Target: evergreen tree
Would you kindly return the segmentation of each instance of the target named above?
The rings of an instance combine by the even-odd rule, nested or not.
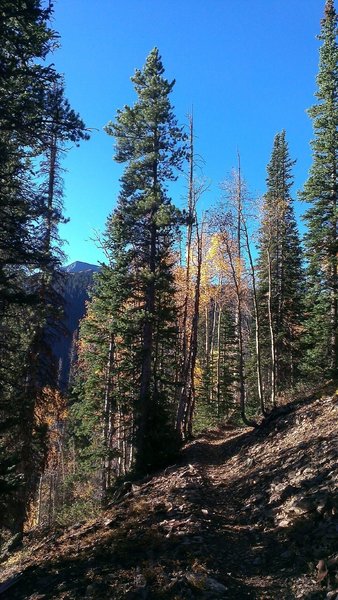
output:
[[[0,454],[7,457],[0,467],[1,475],[0,487],[5,489],[3,522],[10,531],[21,531],[29,498],[34,487],[37,473],[43,461],[43,428],[38,425],[34,415],[37,396],[46,380],[45,360],[47,355],[44,341],[46,329],[54,319],[52,312],[55,299],[51,292],[55,270],[60,263],[55,243],[55,233],[62,216],[60,201],[61,196],[55,184],[58,177],[58,165],[51,155],[51,140],[54,139],[55,155],[66,140],[76,141],[86,136],[83,123],[69,107],[63,95],[62,81],[52,65],[45,65],[45,58],[55,45],[56,35],[49,25],[53,7],[44,8],[41,0],[29,0],[24,3],[15,3],[5,0],[0,8],[0,28],[2,43],[0,51],[1,73],[0,98],[0,177],[2,182],[0,194],[0,336],[2,340],[0,356],[0,384],[1,388],[0,419]],[[47,184],[41,185],[41,180],[45,175]],[[55,89],[61,90],[56,101]],[[36,173],[40,161],[43,169]],[[56,115],[56,103],[60,109]]]
[[[216,303],[212,298],[205,314],[201,314],[199,334],[198,371],[200,375],[197,390],[198,395],[194,425],[196,431],[224,423],[236,410],[236,397],[238,385],[237,360],[237,348],[235,314],[235,308],[231,299],[231,292],[227,286],[222,286],[220,290],[215,290],[215,294],[221,292],[222,303]],[[212,312],[216,310],[217,326],[212,325],[214,318]],[[205,344],[206,324],[208,328],[209,340]]]
[[[173,271],[173,248],[181,217],[168,196],[167,182],[176,180],[175,171],[181,167],[185,154],[185,136],[175,119],[169,97],[174,85],[163,77],[164,69],[157,47],[149,55],[142,70],[137,70],[132,78],[138,98],[132,107],[127,106],[117,113],[116,120],[105,127],[107,133],[114,136],[116,141],[115,161],[126,164],[117,206],[107,224],[104,245],[110,263],[98,276],[91,307],[95,311],[94,329],[103,325],[105,332],[102,341],[93,339],[92,352],[102,352],[102,360],[106,366],[101,371],[101,385],[86,390],[82,402],[92,397],[100,412],[106,456],[111,452],[112,438],[106,435],[116,429],[118,413],[122,413],[134,431],[131,453],[136,455],[128,462],[134,464],[136,471],[141,472],[164,462],[174,431],[175,398],[174,373],[175,348],[177,341],[175,294]],[[84,333],[84,343],[89,337]],[[106,480],[102,490],[105,495]]]
[[[83,121],[71,108],[64,96],[64,90],[62,80],[56,76],[44,91],[43,103],[45,112],[41,127],[37,149],[41,154],[40,167],[38,171],[38,179],[42,181],[37,188],[39,213],[37,247],[39,254],[38,271],[31,276],[28,283],[35,296],[34,308],[30,311],[31,331],[23,373],[24,393],[20,417],[22,432],[21,436],[22,442],[20,468],[23,475],[19,501],[22,505],[23,515],[37,488],[39,475],[44,466],[44,455],[40,447],[46,443],[44,437],[48,431],[40,431],[36,417],[36,405],[38,398],[43,397],[45,387],[56,390],[58,383],[58,365],[52,351],[52,340],[62,333],[63,302],[61,294],[62,286],[61,261],[63,257],[58,231],[59,224],[65,221],[63,214],[63,196],[61,156],[65,151],[69,142],[77,143],[82,139],[88,139]]]
[[[305,216],[307,227],[305,242],[307,265],[307,310],[306,333],[307,350],[305,370],[317,379],[319,375],[337,375],[338,336],[337,329],[338,308],[337,303],[337,240],[338,140],[337,126],[338,122],[338,60],[337,27],[338,19],[333,0],[327,0],[319,38],[323,42],[320,51],[319,73],[317,79],[318,88],[316,94],[318,102],[307,111],[313,120],[314,138],[312,142],[313,162],[301,197],[312,204]]]
[[[115,161],[128,163],[121,181],[122,187],[115,217],[123,218],[127,225],[120,228],[119,251],[115,258],[124,262],[127,253],[129,266],[128,280],[131,284],[132,298],[137,300],[138,307],[134,318],[141,338],[136,362],[139,366],[138,397],[136,403],[136,468],[142,470],[154,461],[154,446],[161,446],[161,425],[157,420],[163,419],[163,431],[169,427],[167,409],[174,394],[170,388],[171,370],[175,337],[176,309],[173,298],[174,292],[171,254],[179,220],[179,216],[167,194],[166,183],[176,179],[175,170],[180,168],[185,155],[185,148],[182,143],[185,137],[174,116],[169,98],[175,82],[169,82],[163,77],[164,69],[157,47],[149,55],[142,71],[137,70],[132,78],[138,98],[134,106],[119,111],[115,122],[107,124],[106,131],[117,139]],[[134,267],[131,273],[130,264]]]
[[[264,197],[262,223],[260,233],[258,266],[259,278],[259,285],[258,289],[260,318],[262,325],[262,335],[263,361],[265,365],[265,388],[270,387],[272,404],[274,404],[278,390],[287,388],[295,382],[299,365],[299,337],[301,321],[301,308],[303,288],[302,263],[302,256],[295,218],[291,190],[293,182],[292,169],[294,162],[290,157],[284,130],[283,131],[275,136],[271,158],[267,168],[267,191]]]
[[[0,100],[0,174],[1,180],[0,223],[0,335],[1,339],[0,370],[1,401],[0,410],[1,432],[1,453],[5,458],[1,465],[1,488],[4,492],[3,500],[6,510],[2,510],[3,524],[13,532],[21,529],[24,516],[23,503],[19,500],[22,493],[22,474],[19,469],[25,423],[25,408],[27,404],[24,376],[30,343],[34,330],[30,318],[38,298],[28,281],[28,276],[39,267],[41,254],[37,240],[40,209],[36,185],[33,179],[32,159],[37,150],[43,112],[43,89],[56,75],[52,68],[43,66],[43,62],[53,42],[54,34],[46,23],[52,11],[43,9],[39,1],[31,0],[25,3],[14,3],[6,0],[1,4],[0,19],[0,29],[2,42],[0,51],[1,73]]]

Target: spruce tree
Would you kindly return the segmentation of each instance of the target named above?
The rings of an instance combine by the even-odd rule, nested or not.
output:
[[[58,230],[59,224],[65,221],[63,214],[63,189],[61,157],[67,149],[67,143],[88,139],[83,121],[71,108],[64,94],[63,81],[56,75],[44,91],[43,107],[45,112],[36,149],[41,154],[40,167],[37,173],[40,184],[37,188],[38,207],[37,230],[38,235],[36,245],[39,257],[38,270],[28,278],[28,284],[34,294],[34,305],[29,312],[31,332],[25,358],[23,374],[24,386],[24,400],[21,404],[20,416],[21,428],[21,461],[22,482],[19,501],[24,513],[37,488],[38,477],[44,467],[44,453],[41,449],[46,442],[47,431],[38,425],[36,417],[36,405],[44,395],[44,389],[48,386],[51,392],[58,388],[58,365],[52,351],[53,340],[63,334],[62,325],[63,310],[61,262],[63,258]]]
[[[52,13],[52,4],[45,9],[41,0],[29,0],[23,4],[3,0],[0,11],[0,30],[2,42],[0,50],[1,74],[0,97],[0,177],[2,183],[0,193],[0,335],[2,342],[0,353],[0,456],[6,456],[6,460],[0,466],[0,488],[5,489],[4,504],[7,509],[2,511],[3,523],[13,532],[22,530],[27,505],[43,461],[43,428],[38,425],[34,414],[37,396],[46,382],[46,356],[45,333],[54,320],[53,307],[55,296],[51,294],[52,281],[61,260],[56,246],[57,226],[62,219],[60,186],[55,185],[60,174],[55,157],[65,146],[67,141],[77,141],[86,136],[83,123],[70,108],[63,94],[62,80],[52,65],[46,65],[47,54],[55,47],[56,35],[49,23]],[[55,89],[61,90],[57,98]],[[39,163],[42,168],[37,172]]]
[[[42,64],[53,43],[54,35],[47,22],[52,10],[42,8],[41,2],[34,0],[24,3],[14,3],[6,0],[1,4],[0,19],[0,30],[2,42],[0,51],[1,73],[0,100],[0,176],[1,180],[0,223],[0,335],[1,339],[0,368],[1,401],[0,408],[1,435],[0,446],[4,462],[0,465],[1,475],[0,487],[4,490],[3,498],[2,525],[13,532],[21,530],[24,517],[24,504],[21,499],[24,485],[21,469],[23,438],[26,434],[25,409],[30,402],[25,393],[25,373],[30,342],[35,330],[31,318],[38,298],[28,281],[29,275],[39,268],[41,256],[38,239],[38,223],[40,215],[40,204],[33,176],[32,158],[36,155],[43,114],[43,89],[54,78],[55,70]]]
[[[267,190],[264,197],[262,223],[260,232],[258,265],[259,283],[258,290],[260,318],[262,326],[262,342],[265,379],[265,389],[270,388],[272,403],[275,403],[277,390],[288,388],[295,382],[299,369],[299,337],[301,322],[303,284],[301,248],[295,218],[291,190],[293,182],[292,169],[294,162],[290,157],[285,132],[283,131],[275,136],[271,158],[267,168]]]
[[[158,49],[154,48],[150,53],[142,71],[137,70],[132,78],[138,98],[134,106],[118,112],[115,122],[107,124],[106,131],[116,138],[116,148],[115,161],[127,164],[121,182],[121,191],[116,215],[126,220],[127,226],[120,229],[120,256],[123,262],[131,247],[131,271],[129,262],[130,299],[137,299],[136,320],[140,338],[137,361],[139,366],[138,389],[136,403],[136,469],[143,470],[154,462],[154,451],[161,453],[162,437],[173,423],[169,423],[170,401],[173,402],[174,390],[170,390],[171,369],[176,330],[176,309],[174,301],[174,284],[172,268],[172,252],[180,216],[167,195],[166,183],[176,179],[175,171],[181,167],[185,154],[185,148],[182,144],[185,137],[174,116],[169,97],[175,82],[170,82],[163,77],[164,69]]]
[[[320,376],[337,376],[338,335],[337,330],[338,309],[337,304],[337,244],[338,138],[337,128],[338,122],[338,62],[337,25],[338,19],[333,0],[327,0],[319,38],[322,42],[316,95],[318,102],[307,111],[313,120],[314,138],[312,142],[313,159],[308,178],[301,197],[312,205],[305,214],[307,229],[305,237],[305,252],[307,263],[307,275],[306,334],[307,352],[304,367],[307,375],[312,374],[316,379]]]
[[[106,366],[102,371],[101,385],[86,390],[82,402],[92,397],[99,408],[104,430],[116,430],[117,415],[122,413],[134,432],[131,451],[135,458],[129,461],[137,472],[143,472],[164,462],[174,433],[175,415],[175,375],[174,364],[177,339],[177,316],[173,270],[174,245],[181,217],[168,195],[167,183],[176,179],[176,171],[180,169],[185,155],[185,135],[175,119],[169,97],[175,82],[164,79],[164,69],[157,47],[150,53],[142,70],[137,70],[132,78],[137,95],[135,104],[118,111],[116,119],[105,127],[106,132],[115,137],[115,160],[126,165],[121,181],[121,188],[116,209],[108,220],[104,244],[109,263],[98,276],[91,305],[95,312],[96,328],[103,324],[105,332],[100,352]],[[103,441],[107,452],[111,454],[111,438]],[[91,349],[95,352],[95,345],[102,342],[93,339]],[[85,332],[84,344],[90,340]],[[113,356],[110,350],[112,342],[114,347]]]

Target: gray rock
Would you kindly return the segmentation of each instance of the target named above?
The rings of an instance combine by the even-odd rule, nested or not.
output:
[[[327,593],[326,598],[329,600],[337,600],[338,596],[338,589],[334,590],[333,590]]]
[[[85,596],[87,598],[93,598],[97,597],[98,590],[99,586],[94,583],[93,584],[89,584],[86,589]]]
[[[210,577],[207,577],[206,580],[205,585],[206,589],[207,589],[214,592],[222,594],[226,592],[228,588],[221,583],[214,579]]]

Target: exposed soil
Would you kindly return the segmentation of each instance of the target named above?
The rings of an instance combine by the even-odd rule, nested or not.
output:
[[[37,540],[37,533],[29,535],[21,548],[3,563],[0,581],[9,588],[0,594],[1,600],[84,599],[211,599],[224,598],[240,600],[244,598],[277,600],[338,598],[338,486],[337,395],[331,395],[290,403],[278,409],[256,429],[225,427],[221,430],[211,431],[185,446],[180,463],[142,482],[126,485],[120,492],[120,499],[98,519],[50,534],[47,538]]]

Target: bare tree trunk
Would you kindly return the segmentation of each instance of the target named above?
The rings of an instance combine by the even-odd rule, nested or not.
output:
[[[61,475],[61,487],[60,502],[62,506],[64,505],[65,501],[65,467],[64,460],[63,441],[65,433],[64,432],[64,427],[62,427],[60,438],[58,442],[58,470]]]
[[[52,508],[53,488],[53,476],[52,472],[50,472],[49,481],[49,489],[48,508],[48,525],[50,528],[52,521]]]
[[[188,306],[190,293],[191,275],[190,271],[191,261],[192,235],[193,231],[194,203],[194,180],[193,182],[194,156],[193,129],[193,118],[191,115],[189,119],[190,139],[189,174],[188,208],[188,222],[186,230],[186,253],[185,288],[185,295],[183,303],[182,335],[182,372],[187,359],[188,347],[188,339],[189,335],[187,330]]]
[[[236,303],[236,322],[238,349],[238,365],[239,387],[239,398],[240,412],[242,420],[246,425],[255,426],[256,424],[248,419],[246,415],[245,371],[244,368],[244,345],[243,322],[243,295],[242,270],[243,266],[242,261],[242,230],[241,226],[242,216],[242,195],[243,195],[240,164],[240,157],[238,153],[238,166],[236,188],[235,192],[232,197],[232,204],[235,210],[230,219],[230,223],[226,221],[224,235],[224,240],[229,261],[233,281],[235,289]],[[229,226],[233,228],[233,234],[230,241],[227,230]],[[234,257],[233,245],[236,244],[236,253]]]
[[[127,429],[125,424],[124,429],[122,447],[123,459],[123,463],[124,467],[123,468],[125,474],[128,470],[128,453],[127,434]]]
[[[253,292],[254,311],[255,323],[255,339],[256,361],[257,385],[259,402],[262,414],[267,415],[264,402],[262,379],[261,358],[260,335],[260,320],[258,304],[255,269],[253,261],[249,237],[246,221],[242,213],[242,224],[244,232],[247,251],[249,261]]]
[[[212,403],[214,396],[214,352],[215,342],[216,320],[216,303],[214,299],[212,299],[212,326],[211,330],[210,351],[210,394],[209,399]]]
[[[182,334],[182,359],[180,373],[180,386],[176,424],[176,428],[182,440],[186,437],[187,429],[187,425],[189,418],[189,407],[191,403],[191,389],[193,385],[192,362],[192,350],[194,321],[195,315],[193,315],[189,332],[188,330],[188,309],[191,287],[191,258],[193,227],[194,217],[195,219],[195,225],[197,228],[197,217],[195,209],[196,205],[196,198],[194,186],[194,144],[193,117],[189,116],[190,142],[189,172],[188,205],[188,218],[186,248],[185,295],[183,305]],[[195,290],[195,302],[196,300],[196,288]]]
[[[114,361],[114,336],[111,332],[110,337],[107,362],[104,401],[103,421],[102,434],[102,440],[104,451],[104,455],[102,463],[101,480],[101,500],[103,504],[105,504],[109,478],[110,480],[110,474],[111,464],[110,453],[111,429],[112,425],[111,421],[112,417],[112,376]]]
[[[199,312],[200,298],[200,289],[201,277],[202,255],[203,233],[203,223],[201,233],[200,233],[196,214],[196,228],[197,250],[197,271],[195,287],[194,310],[192,325],[190,347],[190,369],[189,378],[190,382],[189,397],[186,424],[186,434],[191,437],[192,436],[193,420],[196,399],[195,386],[195,372],[198,344],[197,345],[198,335]]]
[[[242,267],[241,262],[241,226],[242,204],[242,190],[241,171],[240,156],[238,152],[238,164],[237,197],[237,241],[238,263],[238,271],[235,270],[235,275],[237,283],[236,287],[237,297],[237,309],[238,331],[239,359],[239,373],[240,403],[242,420],[247,423],[245,411],[245,386],[244,363],[244,354],[243,331],[242,321],[243,317],[242,312],[242,280],[241,271]]]
[[[244,363],[244,343],[243,338],[242,309],[242,295],[240,282],[237,276],[232,250],[228,238],[225,241],[231,270],[235,288],[237,305],[236,310],[236,317],[238,349],[238,364],[239,386],[240,408],[241,418],[246,425],[253,425],[253,423],[247,419],[245,408],[245,386]]]
[[[44,478],[43,472],[40,476],[39,480],[38,495],[37,515],[37,524],[38,526],[41,524],[42,510],[42,498],[43,480],[43,476]]]
[[[123,469],[124,471],[123,451],[122,442],[122,425],[123,427],[122,421],[121,408],[119,403],[118,405],[117,413],[116,436],[116,441],[118,453],[117,464],[117,476],[119,477],[124,474]]]
[[[209,313],[208,306],[206,306],[205,311],[205,347],[206,363],[206,367],[208,370],[209,362]]]
[[[269,246],[267,249],[268,271],[268,305],[269,327],[270,331],[271,353],[271,403],[274,408],[276,405],[276,361],[275,338],[274,329],[273,325],[272,308],[272,271],[271,256]]]
[[[216,382],[216,393],[217,409],[217,413],[218,419],[220,416],[220,377],[221,355],[221,327],[222,309],[220,305],[218,313],[217,340],[217,359]]]
[[[201,274],[202,252],[202,236],[199,231],[197,215],[195,215],[197,247],[197,270],[194,295],[194,306],[191,327],[189,345],[189,350],[183,376],[185,387],[185,394],[181,398],[181,403],[179,407],[178,418],[182,416],[182,420],[177,422],[177,429],[183,439],[192,435],[193,418],[195,403],[195,387],[194,383],[197,352],[198,325],[199,319],[200,290]]]
[[[134,444],[129,442],[129,455],[128,462],[127,467],[128,465],[128,471],[132,468],[134,457]],[[130,434],[130,438],[133,439],[134,437],[134,421],[133,414],[131,414],[131,419]]]

